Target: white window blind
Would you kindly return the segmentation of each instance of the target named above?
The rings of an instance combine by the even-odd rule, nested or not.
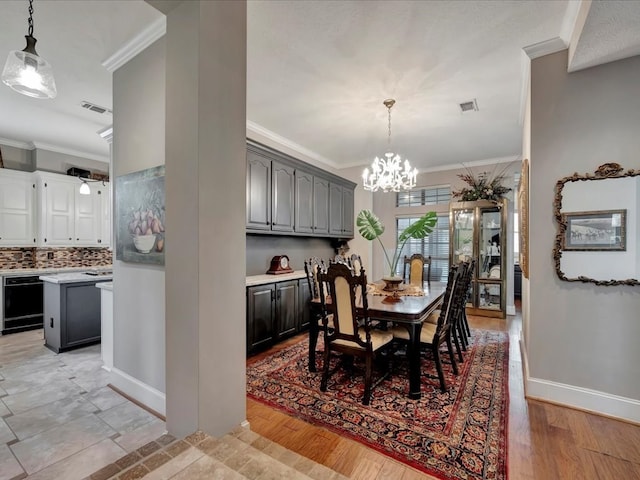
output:
[[[438,216],[437,223],[435,229],[427,238],[421,239],[409,239],[402,251],[396,274],[403,275],[404,256],[410,256],[415,253],[419,253],[426,257],[431,256],[432,260],[431,267],[431,281],[446,281],[449,267],[449,218],[448,214]],[[419,217],[403,217],[397,219],[397,227],[396,232],[397,236],[402,231],[411,224],[419,219]]]
[[[396,206],[401,207],[420,206],[427,205],[446,204],[450,202],[451,196],[451,191],[450,186],[442,186],[440,187],[431,187],[403,192],[398,192]]]

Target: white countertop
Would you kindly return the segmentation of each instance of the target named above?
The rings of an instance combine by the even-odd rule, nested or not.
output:
[[[294,271],[293,273],[281,274],[265,274],[250,276],[246,276],[246,285],[247,287],[291,280],[294,280],[307,277],[303,269],[300,271]]]
[[[103,290],[109,291],[113,291],[113,282],[111,281],[107,282],[101,282],[96,284],[95,287],[99,288]]]
[[[63,273],[40,276],[41,281],[57,284],[87,282],[97,282],[112,281],[112,274],[104,275],[88,275],[82,272],[73,272],[69,273]]]
[[[0,276],[16,276],[39,275],[58,273],[60,273],[94,271],[112,271],[113,267],[109,265],[107,266],[99,266],[93,267],[89,266],[79,267],[69,267],[47,268],[37,268],[15,269],[0,269]]]

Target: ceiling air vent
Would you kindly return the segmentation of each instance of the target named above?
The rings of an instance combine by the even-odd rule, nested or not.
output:
[[[465,102],[459,104],[462,113],[464,113],[470,111],[477,111],[479,110],[476,99],[473,99],[473,100]]]
[[[112,110],[105,107],[100,106],[86,101],[82,101],[80,105],[84,108],[97,113],[102,114],[113,114]]]

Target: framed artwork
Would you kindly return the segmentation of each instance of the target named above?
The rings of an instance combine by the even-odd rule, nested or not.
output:
[[[566,226],[562,249],[566,251],[600,251],[607,250],[626,251],[626,210],[613,210],[582,212],[567,212],[562,214],[562,219]]]
[[[116,259],[126,262],[164,265],[165,235],[165,169],[164,165],[117,177],[115,184],[116,214]]]
[[[519,262],[522,273],[525,278],[529,278],[528,263],[528,231],[529,199],[529,164],[528,159],[524,159],[522,163],[522,167],[518,193],[519,215]]]

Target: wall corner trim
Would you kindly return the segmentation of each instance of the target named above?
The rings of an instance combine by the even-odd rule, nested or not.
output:
[[[166,395],[162,392],[146,384],[117,368],[112,367],[110,379],[112,384],[117,388],[146,406],[166,417]]]
[[[108,58],[102,62],[102,66],[106,68],[109,72],[113,72],[126,63],[158,39],[165,35],[166,31],[166,16],[163,16],[148,26]]]

